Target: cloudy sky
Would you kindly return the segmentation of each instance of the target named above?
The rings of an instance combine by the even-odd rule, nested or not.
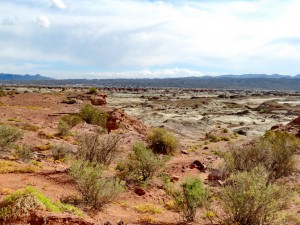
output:
[[[158,77],[176,77],[227,74],[260,73],[271,74],[275,73],[295,75],[300,73],[300,0],[163,0],[19,0],[0,0],[0,73],[40,74],[57,78]]]

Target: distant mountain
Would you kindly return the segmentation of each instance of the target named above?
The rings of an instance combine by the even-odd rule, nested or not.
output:
[[[51,78],[39,75],[40,74],[35,75],[31,75],[25,74],[27,75],[10,74],[0,73],[0,80],[15,81],[13,80],[17,81],[20,80],[24,81],[29,80],[27,81],[38,80],[53,80],[55,79]]]
[[[233,75],[211,76],[194,77],[174,78],[157,78],[153,79],[149,78],[120,79],[75,79],[57,80],[53,79],[43,80],[2,80],[0,75],[0,83],[5,84],[27,85],[48,86],[88,86],[107,87],[130,88],[193,88],[216,89],[228,89],[251,90],[261,90],[300,91],[300,74],[296,76],[289,76],[274,74],[275,75],[255,74],[246,74],[242,75]]]
[[[241,78],[245,79],[250,78],[292,78],[292,76],[287,75],[271,74],[273,75],[261,74],[250,74],[234,75],[231,74],[227,75],[221,75],[217,77],[230,78]]]

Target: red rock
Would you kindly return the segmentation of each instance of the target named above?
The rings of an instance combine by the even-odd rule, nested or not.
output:
[[[93,105],[97,105],[99,106],[107,104],[106,99],[107,95],[105,94],[97,94],[96,96],[92,97],[91,98],[91,102]]]
[[[174,175],[174,176],[171,177],[171,182],[173,182],[173,183],[179,180],[179,177]]]
[[[135,188],[134,193],[135,191],[135,194],[139,195],[137,196],[142,196],[146,194],[145,190],[144,190],[141,188],[137,188],[139,187]]]

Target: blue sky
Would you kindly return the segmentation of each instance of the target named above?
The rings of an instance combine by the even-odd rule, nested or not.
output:
[[[273,74],[274,73],[295,75],[300,73],[300,0],[241,0],[237,1],[231,0],[167,0],[163,1],[149,0],[11,0],[0,0],[0,72],[24,74],[40,74],[58,78],[87,78],[150,77],[177,77],[228,74],[259,73]]]

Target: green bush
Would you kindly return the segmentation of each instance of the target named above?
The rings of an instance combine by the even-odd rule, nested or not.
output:
[[[61,117],[58,126],[58,135],[61,136],[65,136],[69,135],[71,129],[75,126],[81,122],[82,122],[82,118],[78,115],[66,115]]]
[[[74,180],[77,185],[77,187],[83,198],[86,204],[96,209],[101,209],[105,205],[113,201],[124,189],[124,183],[117,179],[113,177],[105,177],[103,174],[103,167],[100,165],[82,161],[79,160],[72,165],[70,169],[70,173]]]
[[[22,136],[22,132],[18,129],[14,127],[4,125],[0,125],[0,152],[2,152],[6,151],[11,147],[13,143],[20,139]]]
[[[151,130],[146,139],[149,144],[150,149],[154,150],[153,151],[153,152],[161,154],[173,154],[176,150],[179,144],[178,140],[171,134],[166,131],[168,130],[161,128],[155,128]]]
[[[296,153],[300,151],[300,141],[294,135],[282,132],[266,132],[258,141],[241,147],[235,147],[231,148],[228,154],[225,154],[225,162],[227,169],[233,172],[238,171],[250,171],[259,165],[264,166],[269,174],[269,181],[288,175],[294,170],[295,164],[294,158]]]
[[[194,221],[196,216],[197,209],[202,207],[205,206],[208,201],[209,193],[207,188],[206,188],[201,180],[197,178],[187,178],[181,185],[181,189],[173,191],[172,195],[173,195],[175,203],[175,204],[182,214],[182,217],[185,221],[190,222]]]
[[[87,94],[97,94],[98,93],[98,89],[95,87],[90,87],[88,90]]]
[[[46,210],[52,212],[69,212],[81,216],[84,214],[74,206],[63,204],[60,202],[53,202],[48,198],[38,191],[31,187],[27,187],[29,188],[21,189],[11,194],[4,199],[0,204],[0,221],[17,220],[29,216],[38,210]]]
[[[70,134],[71,127],[66,121],[60,120],[57,128],[58,130],[58,131],[57,135],[60,136],[66,136]]]
[[[237,174],[232,177],[230,184],[226,186],[221,193],[221,200],[222,206],[225,216],[222,213],[220,224],[225,225],[264,225],[277,224],[278,216],[279,211],[284,208],[287,202],[287,191],[274,184],[267,185],[268,179],[268,175],[266,171],[263,167],[258,167],[249,172],[242,172]]]
[[[133,147],[133,153],[130,154],[127,160],[118,164],[116,168],[117,170],[117,175],[120,179],[124,180],[129,184],[133,183],[134,184],[140,184],[145,182],[154,176],[157,171],[164,165],[165,161],[164,159],[161,159],[149,149],[147,149],[143,143],[136,143]]]
[[[97,108],[90,104],[85,104],[81,109],[79,113],[79,115],[85,122],[90,124],[99,125],[105,128],[106,126],[108,114],[105,112]]]
[[[112,161],[115,157],[119,151],[118,146],[119,143],[123,136],[119,135],[109,134],[101,137],[99,133],[84,133],[83,135],[78,137],[79,142],[79,146],[77,154],[78,158],[87,161],[105,165],[108,166]]]

